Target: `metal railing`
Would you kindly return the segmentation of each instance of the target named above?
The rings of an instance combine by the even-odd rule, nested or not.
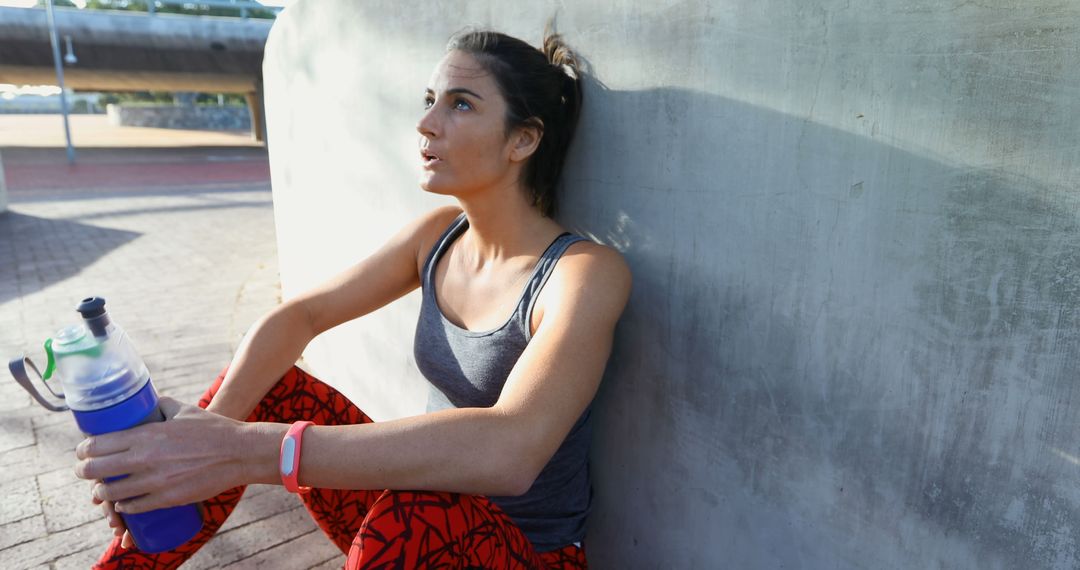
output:
[[[124,11],[129,6],[145,6],[147,13],[152,16],[157,14],[160,6],[178,6],[192,9],[207,8],[216,8],[237,11],[239,16],[246,19],[250,16],[251,12],[267,12],[275,16],[285,8],[278,6],[267,6],[253,0],[132,0],[122,5],[117,4],[115,8],[101,7],[96,9]],[[170,12],[169,14],[186,15],[182,12],[178,13]]]
[[[187,0],[147,0],[147,4],[148,12],[152,15],[156,14],[156,4],[199,7],[203,6],[213,8],[238,9],[241,18],[248,18],[249,13],[248,10],[262,10],[273,12],[275,15],[283,9],[280,7],[265,6],[252,0],[199,0],[195,1]]]

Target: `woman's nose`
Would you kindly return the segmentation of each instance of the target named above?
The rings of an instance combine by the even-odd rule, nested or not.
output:
[[[419,120],[416,126],[417,131],[422,135],[431,137],[437,135],[437,125],[432,112],[434,108],[426,110]]]

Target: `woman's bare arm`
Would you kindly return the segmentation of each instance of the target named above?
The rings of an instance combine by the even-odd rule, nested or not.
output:
[[[423,247],[430,242],[432,233],[444,229],[460,210],[454,207],[443,207],[427,213],[406,226],[372,255],[323,284],[284,303],[267,314],[253,325],[238,348],[221,388],[207,409],[233,419],[245,419],[274,384],[297,360],[306,346],[315,336],[337,325],[370,313],[410,292],[420,285],[417,261]]]
[[[589,243],[586,252],[565,255],[546,287],[551,288],[543,321],[512,371],[498,403],[490,408],[453,409],[392,421],[356,426],[313,426],[305,433],[300,475],[301,484],[327,488],[402,489],[434,490],[493,495],[516,495],[526,492],[596,393],[610,352],[615,328],[630,293],[630,273],[621,257],[613,250]],[[245,454],[250,474],[257,482],[275,483],[281,480],[277,469],[278,449],[286,424],[250,424]]]
[[[615,326],[630,295],[630,273],[621,257],[612,250],[593,244],[576,244],[565,254],[545,287],[545,309],[542,322],[510,374],[499,400],[492,408],[453,409],[391,421],[349,426],[311,426],[305,433],[299,473],[300,484],[325,488],[434,490],[490,495],[514,495],[526,492],[596,393],[611,349]],[[80,478],[99,479],[125,473],[130,477],[96,487],[99,499],[120,501],[125,512],[139,512],[199,500],[241,483],[279,483],[278,453],[287,424],[239,422],[166,400],[173,421],[145,425],[127,431],[88,438],[75,450],[81,461],[76,470]]]

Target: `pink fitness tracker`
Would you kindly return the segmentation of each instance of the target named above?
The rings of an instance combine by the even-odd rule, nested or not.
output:
[[[286,490],[293,493],[303,494],[310,491],[312,487],[300,486],[298,480],[298,475],[303,432],[309,426],[314,424],[310,421],[297,421],[291,425],[282,441],[280,452],[279,468],[283,484]]]

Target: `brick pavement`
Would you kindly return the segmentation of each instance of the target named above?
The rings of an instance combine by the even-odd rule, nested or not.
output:
[[[125,327],[146,360],[159,392],[193,403],[228,359],[247,326],[279,300],[276,247],[268,182],[257,166],[230,183],[215,182],[206,167],[211,150],[199,161],[199,151],[187,149],[185,158],[132,185],[130,179],[95,179],[95,189],[86,190],[77,177],[53,177],[35,186],[30,175],[10,189],[10,211],[0,215],[0,356],[7,357],[25,351],[42,358],[41,342],[59,327],[77,320],[76,301],[88,295],[104,296],[115,319]],[[111,534],[98,509],[89,503],[88,485],[73,475],[73,448],[82,438],[69,413],[50,413],[38,407],[5,373],[0,380],[0,463],[6,470],[0,484],[0,567],[6,570],[87,568]],[[340,568],[344,558],[321,534],[296,499],[277,486],[253,486],[223,529],[185,568]],[[31,172],[36,168],[57,168],[47,154],[0,148],[6,166]],[[164,164],[161,155],[121,148],[97,157],[139,163]],[[79,160],[92,164],[94,153],[83,153]]]

